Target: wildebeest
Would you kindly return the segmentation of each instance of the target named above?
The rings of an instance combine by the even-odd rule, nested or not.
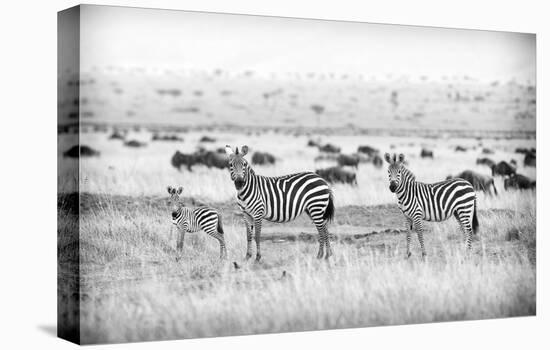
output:
[[[516,172],[516,168],[511,165],[505,161],[501,161],[491,167],[492,172],[492,176],[505,176],[509,175],[517,173]]]
[[[467,150],[467,148],[459,145],[458,144],[455,148],[455,152],[466,152]]]
[[[175,134],[171,135],[161,135],[157,133],[155,133],[152,137],[152,141],[169,141],[182,142],[183,140],[184,139]]]
[[[185,154],[179,151],[176,151],[174,155],[172,156],[171,161],[172,166],[176,168],[181,171],[181,166],[186,166],[189,171],[192,171],[192,166],[196,164],[197,164],[197,156],[194,154]]]
[[[495,164],[495,163],[492,159],[488,158],[479,158],[476,160],[476,164],[481,165],[486,165],[490,167],[491,169]]]
[[[526,153],[525,152],[524,162],[524,166],[531,166],[536,167],[536,155],[537,154],[530,151]]]
[[[337,158],[337,164],[340,166],[350,166],[356,168],[358,168],[359,161],[359,157],[356,155],[340,154]]]
[[[433,152],[434,151],[423,148],[421,151],[421,155],[420,153],[421,158],[432,158],[434,157]]]
[[[372,160],[373,164],[376,168],[381,168],[383,165],[383,161],[380,155],[376,154]]]
[[[74,158],[83,157],[88,157],[99,156],[100,152],[90,147],[85,145],[80,145],[82,146],[75,145],[69,149],[65,152],[63,154],[64,157]]]
[[[358,147],[357,152],[359,153],[363,153],[369,155],[369,157],[372,157],[379,153],[379,150],[373,147],[366,145],[362,145]]]
[[[339,155],[338,154],[330,153],[322,153],[318,155],[314,158],[315,163],[316,162],[325,161],[337,161]]]
[[[448,175],[447,179],[456,178],[460,178],[465,180],[469,182],[473,187],[475,191],[482,191],[486,193],[491,194],[491,187],[492,187],[494,194],[498,195],[496,187],[494,183],[494,179],[490,176],[485,175],[469,170],[465,170],[455,176]]]
[[[525,154],[530,152],[532,153],[536,153],[536,149],[534,148],[529,149],[527,148],[520,147],[515,149],[515,153]]]
[[[251,159],[253,165],[262,165],[275,164],[276,160],[275,156],[267,152],[254,152]]]
[[[125,146],[130,147],[137,148],[144,147],[148,144],[147,143],[136,140],[129,140],[124,143]]]
[[[323,169],[319,169],[314,172],[323,178],[330,183],[342,183],[346,184],[357,185],[356,174],[353,173],[336,166],[337,167],[332,167]]]
[[[115,139],[124,140],[126,136],[126,133],[122,132],[118,130],[115,130],[109,137],[109,139]]]
[[[208,136],[203,136],[199,141],[199,142],[210,143],[216,142],[216,139]]]
[[[536,187],[536,181],[535,181],[531,179],[526,176],[519,174],[513,174],[504,179],[504,186],[505,190],[512,189],[510,188],[521,189],[535,189]]]
[[[319,142],[313,140],[309,140],[307,144],[308,147],[315,147],[319,148],[321,146]]]
[[[228,161],[226,155],[217,152],[209,151],[203,152],[195,153],[196,162],[205,165],[209,168],[213,167],[217,168],[222,169],[228,168]]]
[[[329,153],[340,153],[341,149],[341,148],[332,144],[328,143],[324,145],[319,147],[319,151]]]

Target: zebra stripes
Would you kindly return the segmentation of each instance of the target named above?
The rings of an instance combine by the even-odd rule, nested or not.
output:
[[[269,177],[257,175],[244,157],[248,151],[248,146],[242,146],[240,153],[238,147],[234,150],[227,144],[226,151],[229,157],[229,169],[231,177],[237,191],[237,202],[243,214],[247,235],[247,247],[246,260],[252,256],[252,233],[255,233],[256,253],[256,261],[261,260],[260,240],[262,220],[281,223],[291,221],[305,211],[311,219],[319,232],[319,250],[316,257],[328,259],[332,254],[327,226],[328,222],[332,220],[334,215],[334,205],[332,193],[326,181],[316,174],[311,172],[305,172],[276,177]]]
[[[466,238],[466,245],[470,250],[473,234],[477,232],[478,224],[476,209],[476,197],[474,189],[470,183],[460,178],[456,178],[432,184],[427,184],[416,181],[414,174],[403,165],[404,159],[404,154],[390,156],[387,152],[384,159],[389,163],[388,172],[391,192],[396,193],[399,207],[404,214],[407,227],[407,259],[411,254],[410,250],[411,230],[415,230],[418,236],[423,259],[426,255],[423,236],[422,221],[443,221],[453,216],[457,219]]]
[[[189,208],[184,206],[179,197],[183,190],[181,186],[178,189],[168,186],[168,191],[172,204],[172,222],[178,229],[178,235],[177,249],[180,253],[183,249],[184,237],[187,232],[192,233],[202,230],[209,235],[218,240],[220,247],[220,258],[224,259],[227,255],[221,216],[215,209],[207,206],[202,206],[195,208]]]

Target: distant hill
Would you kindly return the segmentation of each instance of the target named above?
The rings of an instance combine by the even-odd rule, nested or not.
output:
[[[234,73],[217,70],[212,71],[124,70],[111,68],[89,72],[79,77],[60,77],[59,102],[59,120],[61,124],[74,123],[79,117],[82,122],[113,124],[122,123],[192,127],[204,125],[226,125],[258,127],[266,125],[277,127],[431,130],[514,131],[535,132],[536,87],[510,82],[483,83],[467,77],[433,81],[429,77],[383,81],[357,76],[307,73],[269,74],[260,75],[252,71]],[[80,99],[73,93],[79,87]]]

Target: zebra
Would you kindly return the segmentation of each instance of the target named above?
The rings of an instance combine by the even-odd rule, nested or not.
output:
[[[225,259],[227,254],[221,215],[217,210],[208,206],[200,206],[196,208],[189,208],[184,206],[179,197],[183,191],[183,187],[176,188],[169,186],[167,188],[172,204],[172,224],[176,226],[178,231],[177,249],[180,253],[183,249],[184,238],[186,232],[192,233],[202,230],[209,235],[218,240],[220,247],[220,259]]]
[[[389,187],[390,191],[396,194],[399,207],[404,214],[407,227],[407,246],[406,259],[411,256],[410,248],[411,230],[416,230],[422,253],[422,259],[426,257],[423,235],[422,220],[439,222],[447,219],[454,215],[458,221],[465,236],[467,249],[471,249],[473,235],[479,227],[476,210],[476,194],[471,184],[465,180],[456,178],[432,184],[417,182],[414,174],[403,165],[406,157],[402,154],[390,156],[387,152],[384,159],[389,163],[388,171],[390,183]]]
[[[231,178],[237,191],[237,203],[243,214],[243,220],[246,226],[247,242],[247,250],[245,259],[249,259],[252,255],[252,232],[255,232],[256,254],[256,261],[261,260],[260,240],[262,219],[279,223],[292,221],[305,211],[316,227],[319,234],[319,247],[317,258],[323,258],[327,259],[333,254],[330,244],[327,224],[333,220],[335,212],[333,194],[327,182],[318,175],[312,172],[304,172],[275,177],[258,176],[244,157],[248,152],[248,146],[242,146],[240,152],[237,146],[234,151],[228,144],[225,150],[229,157],[229,170]]]

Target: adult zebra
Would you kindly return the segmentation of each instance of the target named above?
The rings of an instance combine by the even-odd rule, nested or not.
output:
[[[220,259],[224,259],[227,255],[221,216],[216,209],[206,206],[200,206],[196,208],[189,208],[184,206],[179,197],[183,190],[183,187],[176,188],[169,186],[167,188],[172,204],[172,223],[178,228],[178,234],[177,249],[180,253],[183,249],[184,239],[187,232],[192,233],[202,230],[207,234],[216,239],[220,245]]]
[[[241,151],[236,147],[235,152],[228,144],[225,149],[229,157],[229,169],[231,177],[237,191],[237,202],[243,214],[247,235],[247,247],[246,260],[252,256],[252,232],[255,232],[256,252],[256,261],[261,260],[260,242],[261,228],[263,219],[273,222],[287,222],[293,220],[305,211],[317,228],[319,235],[319,249],[317,257],[328,259],[332,254],[327,226],[328,222],[334,218],[334,205],[332,193],[327,182],[315,173],[305,172],[276,177],[269,177],[257,175],[244,157],[248,151],[248,146],[242,146]]]
[[[407,249],[406,258],[411,256],[410,248],[411,231],[413,227],[418,236],[423,259],[426,255],[423,237],[422,220],[431,221],[443,221],[454,215],[458,221],[465,236],[467,248],[470,249],[473,235],[478,230],[478,223],[476,209],[476,197],[474,189],[470,183],[460,178],[451,179],[433,184],[427,184],[416,181],[414,174],[403,165],[405,159],[403,154],[390,156],[387,152],[384,159],[389,163],[388,171],[390,184],[389,188],[391,192],[396,193],[398,204],[406,219],[407,229]]]

